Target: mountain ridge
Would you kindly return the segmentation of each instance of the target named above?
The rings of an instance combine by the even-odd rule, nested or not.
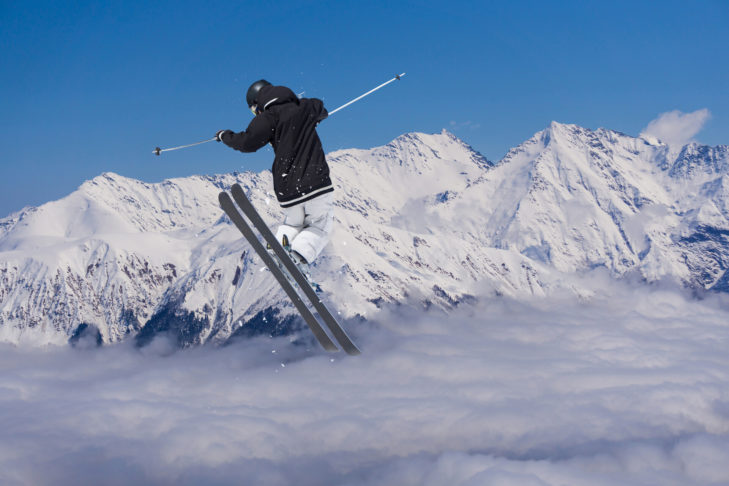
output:
[[[325,297],[344,318],[366,317],[384,303],[415,302],[447,309],[483,295],[543,296],[560,289],[587,294],[572,277],[603,266],[615,279],[638,273],[646,282],[672,277],[696,289],[729,290],[729,147],[688,144],[672,159],[670,148],[659,140],[553,122],[493,163],[447,130],[435,134],[407,133],[381,147],[335,151],[327,155],[336,189],[336,221],[331,243],[313,270],[325,289],[338,289]],[[270,225],[280,221],[281,212],[272,193],[270,171],[179,177],[151,184],[107,172],[86,182],[65,198],[20,211],[0,220],[0,340],[19,342],[25,334],[31,342],[64,342],[83,325],[97,328],[104,343],[170,331],[182,346],[226,341],[237,335],[298,328],[294,311],[261,264],[218,207],[217,193],[239,182]]]

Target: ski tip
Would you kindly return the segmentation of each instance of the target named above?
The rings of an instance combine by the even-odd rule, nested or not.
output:
[[[152,152],[156,155],[159,156],[161,152],[161,148],[160,147],[156,147],[154,151]]]
[[[398,81],[399,80],[404,76],[405,76],[406,73],[401,73],[400,75],[396,75],[395,77]]]

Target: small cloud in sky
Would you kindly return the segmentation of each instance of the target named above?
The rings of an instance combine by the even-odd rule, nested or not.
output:
[[[700,131],[711,116],[710,111],[706,108],[689,113],[684,113],[678,110],[662,113],[656,119],[652,120],[642,132],[641,136],[649,135],[658,139],[672,147],[680,147],[692,141],[693,137]]]
[[[452,119],[449,124],[450,124],[451,130],[465,129],[467,128],[473,130],[480,128],[480,123],[476,123],[469,120],[462,122],[458,122]]]

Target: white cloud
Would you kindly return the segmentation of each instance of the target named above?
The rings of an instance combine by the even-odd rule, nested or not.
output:
[[[678,148],[690,142],[696,134],[700,131],[711,116],[709,110],[705,108],[690,113],[686,113],[676,110],[660,114],[657,118],[651,121],[641,134],[643,136],[649,135],[657,138],[672,147]]]
[[[458,122],[454,120],[450,120],[449,124],[452,130],[459,130],[463,129],[476,130],[482,126],[478,123],[468,120],[463,122]]]
[[[497,297],[444,315],[406,307],[383,311],[374,322],[353,331],[364,352],[360,357],[334,356],[290,344],[286,339],[257,339],[222,348],[202,348],[173,353],[163,343],[139,351],[126,344],[101,349],[29,348],[0,345],[0,484],[122,484],[391,485],[514,485],[703,484],[729,482],[729,309],[718,297],[696,302],[671,289],[612,288],[599,279],[600,300],[587,303],[569,297],[519,302]]]

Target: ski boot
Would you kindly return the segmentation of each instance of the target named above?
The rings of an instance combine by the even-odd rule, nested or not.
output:
[[[297,252],[291,249],[290,243],[287,236],[283,235],[281,243],[283,248],[287,253],[292,261],[294,263],[310,285],[318,293],[322,292],[321,286],[312,280],[308,262]],[[280,268],[282,269],[289,280],[294,286],[298,288],[298,285],[290,276],[284,265],[280,261],[270,245],[266,245],[267,250],[274,258]]]
[[[292,260],[296,265],[299,270],[316,293],[321,293],[322,290],[318,283],[314,282],[311,276],[310,268],[308,263],[304,257],[294,250],[289,249],[288,252]]]

